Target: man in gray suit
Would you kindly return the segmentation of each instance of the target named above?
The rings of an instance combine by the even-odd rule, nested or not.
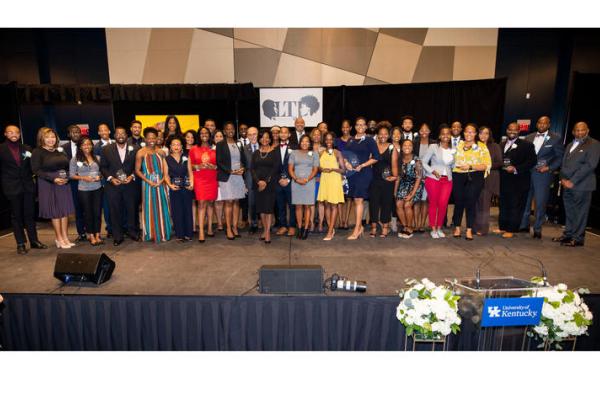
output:
[[[529,219],[532,201],[535,197],[536,210],[535,211],[535,221],[533,227],[533,238],[542,239],[541,231],[546,215],[546,208],[550,193],[550,189],[553,179],[553,172],[559,170],[564,152],[564,147],[562,143],[561,136],[554,133],[549,132],[551,119],[547,116],[543,116],[538,119],[536,126],[537,131],[526,136],[525,140],[534,144],[535,150],[537,157],[537,163],[531,170],[531,178],[530,187],[520,227],[520,231],[529,231]]]
[[[575,138],[566,148],[563,159],[560,174],[566,219],[564,231],[560,237],[553,238],[554,241],[570,247],[583,246],[586,226],[593,192],[596,188],[596,177],[595,172],[600,156],[600,142],[590,137],[587,122],[577,122],[574,127],[573,134]]]
[[[244,173],[244,179],[248,194],[247,200],[248,202],[248,220],[250,224],[249,231],[252,234],[258,231],[257,221],[258,219],[255,210],[255,191],[253,188],[253,184],[251,172],[252,154],[259,149],[259,145],[257,141],[258,135],[258,129],[255,127],[248,127],[246,133],[246,138],[248,139],[249,143],[243,146],[243,147],[248,165]]]

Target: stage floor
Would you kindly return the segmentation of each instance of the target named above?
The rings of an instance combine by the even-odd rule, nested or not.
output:
[[[448,237],[444,239],[432,240],[428,233],[415,236],[408,240],[395,237],[381,238],[364,237],[356,241],[345,240],[348,231],[338,231],[333,241],[324,243],[321,235],[311,235],[307,241],[273,236],[272,244],[266,246],[258,237],[242,230],[242,238],[229,242],[222,231],[201,245],[196,241],[182,244],[175,241],[161,244],[139,243],[126,240],[120,247],[114,247],[111,240],[98,247],[82,244],[63,252],[105,253],[116,262],[116,268],[111,280],[99,287],[66,287],[58,290],[60,282],[53,277],[53,272],[57,249],[34,250],[23,256],[16,254],[16,246],[12,234],[0,237],[0,293],[41,293],[135,295],[257,295],[255,290],[248,291],[257,283],[259,267],[266,264],[321,264],[327,277],[334,273],[356,280],[363,280],[368,282],[368,295],[383,296],[393,295],[405,285],[403,279],[427,277],[438,283],[447,278],[472,276],[478,265],[489,261],[481,270],[481,276],[501,276],[510,275],[525,279],[541,275],[537,260],[544,263],[550,283],[564,282],[571,287],[585,286],[595,293],[600,293],[600,236],[587,234],[585,247],[566,248],[550,241],[559,231],[560,226],[544,225],[544,240],[535,240],[524,234],[509,240],[493,235],[469,241]],[[40,240],[49,245],[53,244],[51,228],[48,224],[39,224]]]

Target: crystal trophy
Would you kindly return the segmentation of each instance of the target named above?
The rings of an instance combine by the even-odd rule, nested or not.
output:
[[[190,186],[191,184],[189,177],[189,176],[186,175],[183,180],[183,184],[186,188]]]
[[[127,178],[127,174],[121,169],[120,169],[116,172],[116,176],[119,181],[124,182],[125,182]]]
[[[159,181],[159,175],[155,172],[154,172],[149,175],[149,179],[152,183],[157,184]]]
[[[547,166],[547,160],[543,159],[539,160],[538,159],[536,166],[537,169],[540,169],[546,166]]]
[[[183,182],[181,177],[174,177],[173,180],[173,184],[179,188],[183,187],[182,186],[182,182]]]
[[[385,167],[383,170],[381,175],[384,180],[391,176],[391,171],[389,167]]]
[[[68,174],[66,170],[62,169],[58,171],[58,178],[62,179],[66,179],[68,178]]]
[[[504,158],[503,161],[503,169],[507,169],[511,164],[511,162],[510,158]]]

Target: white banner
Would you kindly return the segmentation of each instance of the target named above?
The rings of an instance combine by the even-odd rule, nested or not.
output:
[[[323,100],[323,92],[322,88],[270,88],[266,89],[260,89],[260,123],[261,127],[270,127],[274,125],[294,127],[294,121],[299,115],[303,118],[307,127],[315,127],[318,123],[322,121]]]

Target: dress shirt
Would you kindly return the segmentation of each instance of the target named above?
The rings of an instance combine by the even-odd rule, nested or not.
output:
[[[548,131],[544,131],[546,132],[540,133],[538,132],[535,137],[533,142],[535,149],[536,154],[538,153],[547,137],[548,133]]]
[[[72,154],[71,158],[76,158],[77,152],[77,143],[72,141],[70,141],[71,150],[71,154]]]
[[[117,144],[117,148],[121,162],[123,163],[124,162],[127,150],[127,145],[126,145],[121,148],[121,146]]]
[[[285,155],[288,149],[288,142],[286,141],[287,142],[281,142],[280,145],[281,152],[280,150],[281,156],[281,161],[283,164],[285,157]]]

